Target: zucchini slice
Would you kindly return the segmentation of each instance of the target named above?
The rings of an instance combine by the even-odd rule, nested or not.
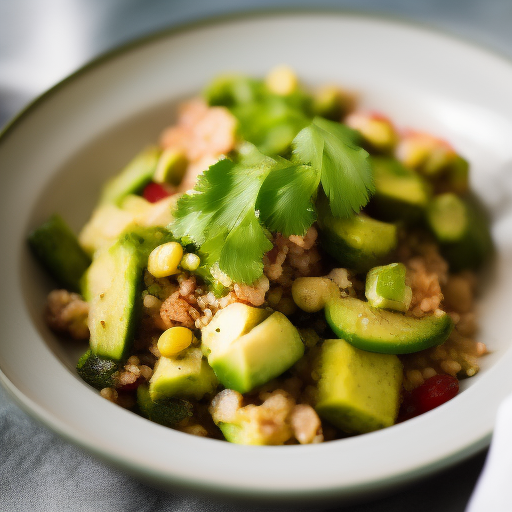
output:
[[[135,245],[125,240],[120,240],[108,249],[100,253],[94,260],[85,277],[84,295],[90,306],[88,323],[90,331],[90,346],[94,354],[100,357],[120,361],[126,357],[131,346],[138,317],[138,313],[141,309],[137,303],[141,299],[143,270],[140,264],[139,253]]]
[[[325,310],[326,319],[335,334],[359,349],[375,352],[391,354],[403,354],[416,352],[443,343],[451,333],[453,326],[450,316],[443,312],[422,318],[417,318],[405,316],[401,313],[374,308],[367,303],[355,298],[348,297],[334,300],[327,303]]]
[[[80,292],[80,279],[92,261],[81,247],[76,236],[62,218],[55,214],[50,217],[46,222],[32,232],[28,238],[29,246],[39,262],[60,285],[71,291]]]

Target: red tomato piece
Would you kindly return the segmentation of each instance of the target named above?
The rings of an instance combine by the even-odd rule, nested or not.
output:
[[[399,417],[399,421],[403,421],[427,412],[445,403],[456,396],[459,390],[459,386],[457,378],[449,375],[435,375],[427,380],[421,385],[405,395],[401,408]]]
[[[150,182],[145,188],[142,195],[148,202],[154,203],[171,195],[162,185],[154,182]]]

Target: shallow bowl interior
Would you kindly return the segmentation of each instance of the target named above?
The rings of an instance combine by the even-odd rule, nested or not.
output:
[[[0,379],[25,408],[56,431],[98,455],[160,485],[265,497],[349,497],[410,481],[468,456],[487,444],[498,405],[512,389],[508,371],[512,363],[509,338],[508,302],[512,283],[512,216],[509,206],[507,167],[512,158],[512,102],[508,101],[512,83],[512,64],[479,48],[425,29],[396,22],[352,15],[303,13],[241,18],[221,21],[155,37],[131,46],[95,62],[37,100],[8,127],[0,138],[0,194],[1,232],[4,243],[0,273],[6,294],[2,296],[0,331]],[[102,184],[145,145],[156,141],[159,133],[175,119],[177,102],[198,92],[217,72],[230,71],[262,75],[275,64],[288,63],[309,86],[331,82],[359,91],[362,106],[388,114],[399,126],[426,130],[448,139],[471,163],[473,185],[492,212],[497,253],[493,268],[486,273],[478,308],[481,319],[480,338],[492,352],[482,360],[482,372],[463,383],[459,397],[423,416],[379,432],[316,446],[246,447],[186,435],[149,422],[106,401],[77,378],[73,369],[83,345],[61,343],[45,326],[41,318],[45,296],[51,286],[26,251],[26,234],[53,212],[60,212],[76,231],[86,221]]]

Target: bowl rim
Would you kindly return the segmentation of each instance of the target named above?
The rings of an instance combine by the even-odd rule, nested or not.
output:
[[[267,19],[282,16],[296,15],[303,16],[309,14],[321,15],[330,14],[401,25],[418,29],[463,43],[471,48],[485,51],[489,56],[502,58],[508,65],[512,64],[512,60],[475,42],[432,27],[425,23],[416,22],[397,16],[376,14],[344,9],[323,8],[283,8],[275,9],[264,8],[219,15],[184,23],[157,31],[124,43],[96,57],[81,67],[27,104],[23,109],[8,122],[0,132],[0,146],[26,117],[41,104],[72,82],[80,78],[90,70],[110,61],[135,49],[157,40],[171,37],[195,29],[217,25],[228,22],[242,21],[251,18]],[[81,438],[64,423],[54,417],[16,387],[0,368],[0,381],[8,392],[25,411],[64,438],[94,454],[103,460],[143,477],[147,478],[152,469],[145,467],[142,474],[140,466],[112,453],[107,454],[101,449]],[[302,499],[307,496],[313,498],[357,494],[369,484],[363,483],[349,489],[334,487],[329,489],[279,490],[266,490],[264,495],[258,490],[230,486],[220,487],[218,483],[197,482],[174,477],[172,481],[173,485],[195,490],[207,490],[220,494],[238,495],[243,497],[268,498]],[[372,489],[382,489],[413,481],[454,464],[485,448],[489,443],[492,433],[492,429],[484,433],[470,445],[448,454],[441,460],[437,460],[417,467],[406,474],[390,475],[371,483]],[[155,471],[148,477],[152,480],[168,483],[170,479]],[[285,449],[305,449],[301,447],[285,447]]]

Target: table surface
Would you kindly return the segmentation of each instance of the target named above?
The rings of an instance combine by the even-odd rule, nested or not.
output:
[[[97,55],[129,40],[169,26],[222,14],[264,8],[317,7],[346,9],[395,16],[430,25],[484,45],[512,58],[512,3],[507,0],[456,0],[411,2],[407,0],[332,0],[323,2],[278,0],[218,0],[214,2],[206,0],[50,0],[39,2],[32,0],[0,0],[0,127],[30,100]],[[158,511],[269,510],[269,506],[213,502],[199,497],[184,497],[155,490],[125,474],[98,461],[54,435],[25,414],[13,403],[4,390],[0,389],[0,509],[5,511],[110,510]],[[366,512],[408,510],[419,512],[456,512],[464,510],[484,463],[487,453],[483,452],[456,466],[384,498],[342,509],[351,512]],[[339,510],[335,505],[315,510]]]

